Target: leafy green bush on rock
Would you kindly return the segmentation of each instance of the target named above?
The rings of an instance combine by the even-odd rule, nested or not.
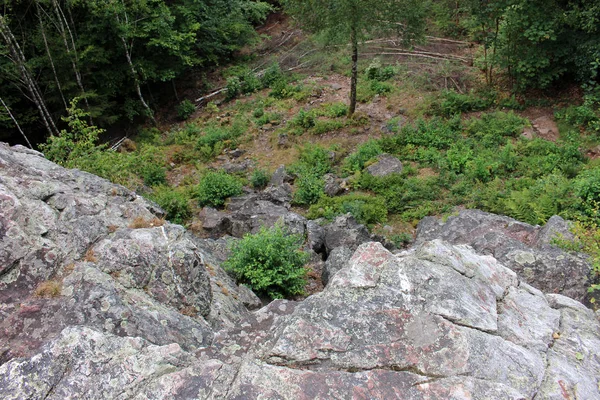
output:
[[[210,172],[204,176],[204,177],[196,187],[195,194],[201,206],[207,206],[218,207],[224,205],[226,200],[230,197],[240,195],[242,192],[242,183],[235,177],[223,172]]]
[[[172,222],[178,224],[184,224],[191,216],[191,211],[189,205],[189,195],[181,190],[179,190],[166,186],[157,186],[149,197],[154,201],[162,208],[164,209],[167,214],[167,219]]]
[[[283,298],[303,294],[306,283],[307,270],[303,267],[308,260],[308,255],[299,249],[303,241],[302,236],[290,234],[280,226],[275,226],[269,229],[263,227],[257,234],[247,235],[240,241],[233,244],[231,257],[224,263],[226,269],[234,275],[239,282],[247,285],[259,295],[265,295],[271,298]]]

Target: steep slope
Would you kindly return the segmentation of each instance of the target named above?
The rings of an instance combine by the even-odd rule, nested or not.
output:
[[[0,398],[62,399],[72,397],[103,399],[394,399],[457,399],[478,398],[541,399],[573,398],[600,399],[598,380],[600,373],[600,325],[594,313],[576,301],[558,294],[545,294],[523,282],[493,257],[478,255],[467,245],[452,245],[439,240],[425,241],[411,250],[395,256],[377,242],[361,244],[343,268],[332,275],[324,291],[299,302],[275,301],[255,312],[248,312],[243,304],[256,305],[252,294],[230,282],[208,250],[210,243],[202,243],[180,227],[152,219],[161,211],[132,193],[86,173],[65,170],[24,149],[0,146],[0,175],[2,266],[0,281],[3,363],[0,367]],[[39,289],[48,279],[61,284],[58,293]]]

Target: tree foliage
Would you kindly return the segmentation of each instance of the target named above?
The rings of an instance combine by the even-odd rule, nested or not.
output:
[[[287,12],[298,20],[303,29],[320,34],[327,43],[337,43],[350,44],[353,62],[351,84],[350,115],[354,114],[356,103],[357,66],[358,58],[358,44],[377,35],[394,33],[403,41],[408,42],[421,36],[424,30],[425,2],[416,0],[333,0],[329,1],[313,0],[283,0],[283,4]]]
[[[33,130],[43,126],[55,136],[59,129],[52,128],[52,122],[59,121],[69,107],[69,100],[77,97],[81,98],[80,106],[89,114],[88,119],[99,126],[106,127],[117,122],[152,117],[152,110],[161,97],[176,98],[175,80],[195,67],[203,68],[216,64],[256,37],[253,24],[261,20],[271,8],[266,2],[248,0],[6,0],[0,13],[0,94],[24,129]],[[0,127],[13,129],[14,125],[10,118],[0,117]]]

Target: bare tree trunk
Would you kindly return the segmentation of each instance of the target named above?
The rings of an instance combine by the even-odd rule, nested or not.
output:
[[[358,48],[357,37],[356,32],[354,27],[351,32],[352,58],[352,65],[351,84],[350,97],[349,116],[353,115],[356,109],[357,93],[358,67]]]
[[[74,38],[68,22],[57,0],[53,0],[54,10],[59,22],[58,29],[61,34],[67,53],[69,56],[77,83],[80,90],[89,115],[90,122],[93,126],[93,120],[91,116],[90,108],[85,89],[82,81],[81,74],[78,68],[78,54]],[[67,36],[67,31],[71,42],[71,46],[70,48]]]
[[[40,28],[44,42],[45,47],[51,67],[54,75],[55,81],[66,111],[68,109],[68,105],[64,96],[62,89],[56,70],[53,58],[52,57],[48,43],[42,18],[40,12],[40,8],[39,3],[36,3],[38,10],[38,17],[40,25]]]
[[[125,38],[121,37],[122,42],[124,47],[125,53],[129,67],[133,77],[137,93],[140,100],[142,104],[146,110],[148,115],[151,119],[154,125],[156,125],[156,121],[154,117],[153,113],[151,109],[145,100],[142,93],[139,81],[137,77],[137,72],[133,63],[131,57]]]
[[[27,69],[25,57],[16,39],[12,33],[4,18],[4,16],[0,15],[0,34],[6,43],[11,54],[13,63],[17,66],[19,70],[24,83],[27,87],[31,95],[31,99],[37,107],[41,117],[50,135],[58,134],[58,130],[47,108],[44,100],[40,93],[36,83]]]
[[[179,98],[176,86],[174,79],[171,79],[172,86],[176,100],[177,101],[179,101]]]
[[[33,148],[30,142],[18,123],[16,119],[2,98],[0,98],[0,101],[6,110],[8,114],[12,120],[15,124],[18,130],[21,134],[30,148],[33,149]]]

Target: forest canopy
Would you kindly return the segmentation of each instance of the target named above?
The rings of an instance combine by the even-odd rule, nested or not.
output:
[[[0,97],[6,106],[0,114],[1,131],[14,130],[14,119],[27,131],[44,129],[47,134],[57,134],[60,128],[56,126],[74,97],[82,98],[81,104],[95,124],[105,127],[124,120],[132,120],[138,117],[153,119],[152,98],[166,92],[177,98],[175,80],[193,67],[214,65],[256,38],[254,25],[262,20],[272,8],[265,2],[245,0],[5,0],[0,13]]]

